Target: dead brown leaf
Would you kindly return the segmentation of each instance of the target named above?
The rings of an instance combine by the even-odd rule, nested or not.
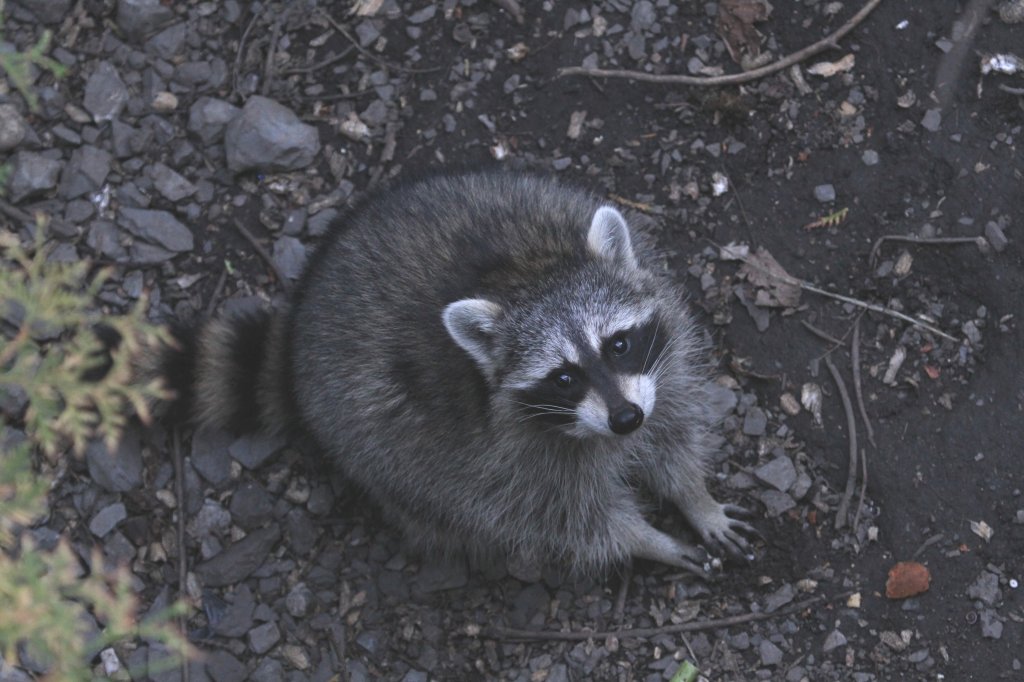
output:
[[[762,34],[752,25],[767,20],[772,11],[772,6],[765,0],[720,0],[716,30],[725,43],[731,57],[735,63],[742,65],[744,56],[755,58],[760,55]]]
[[[917,562],[898,562],[889,571],[886,586],[886,596],[891,599],[901,599],[921,594],[929,589],[931,577],[929,570],[923,565]]]
[[[755,254],[747,256],[737,275],[745,279],[757,289],[755,300],[755,305],[763,307],[774,307],[793,308],[799,305],[801,291],[794,278],[789,275],[767,250],[760,246]]]

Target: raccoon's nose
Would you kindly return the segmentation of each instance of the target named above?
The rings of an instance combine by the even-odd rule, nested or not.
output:
[[[644,414],[641,408],[633,403],[628,405],[616,411],[609,415],[609,427],[615,434],[622,435],[628,434],[640,427],[644,419]]]

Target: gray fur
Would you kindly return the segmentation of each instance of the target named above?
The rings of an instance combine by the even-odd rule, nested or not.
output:
[[[586,193],[529,175],[471,174],[437,177],[373,198],[329,235],[303,277],[286,318],[278,316],[267,352],[263,373],[285,372],[288,382],[261,376],[260,389],[279,392],[260,400],[269,429],[287,417],[290,395],[302,426],[341,470],[359,484],[424,549],[489,554],[499,551],[530,560],[559,562],[581,571],[599,570],[635,555],[700,572],[703,552],[655,529],[643,516],[637,485],[677,505],[706,543],[741,555],[750,551],[741,533],[753,530],[710,496],[704,482],[712,422],[701,347],[679,290],[645,264],[620,213]],[[645,370],[652,380],[607,381],[602,394],[589,394],[591,407],[636,400],[618,393],[646,384],[655,387],[642,426],[627,435],[604,435],[584,423],[557,428],[525,417],[516,391],[538,381],[570,356],[590,357],[623,320],[644,321],[656,315],[667,345]],[[211,400],[227,400],[213,376],[198,377],[204,415],[217,418]],[[218,356],[198,362],[209,376],[224,356],[222,345],[204,344]]]

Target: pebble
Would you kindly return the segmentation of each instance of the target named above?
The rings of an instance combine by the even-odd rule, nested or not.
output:
[[[941,127],[941,109],[928,109],[925,113],[921,121],[922,127],[931,132],[937,132]]]
[[[285,605],[290,615],[297,619],[305,617],[309,612],[315,598],[312,592],[305,583],[299,582],[288,593],[285,599]]]
[[[285,277],[294,280],[301,276],[306,259],[306,249],[302,242],[291,236],[283,235],[274,242],[272,257],[275,264]]]
[[[229,531],[232,519],[231,514],[218,502],[212,499],[204,499],[201,507],[191,520],[189,526],[191,533],[201,541],[213,536],[224,535]]]
[[[258,654],[263,654],[270,650],[280,639],[280,630],[275,622],[268,622],[254,628],[248,632],[249,647],[252,651]]]
[[[824,642],[823,647],[823,652],[827,654],[834,650],[847,644],[847,638],[837,629],[829,633]]]
[[[271,437],[254,434],[247,434],[231,443],[228,449],[229,454],[237,461],[250,470],[255,469],[260,466],[283,447],[285,443],[284,439],[279,437]]]
[[[117,525],[127,517],[127,513],[124,503],[118,502],[105,507],[96,514],[89,523],[89,530],[98,537],[102,538],[112,531]]]
[[[0,152],[5,152],[14,148],[23,141],[28,132],[28,126],[16,107],[11,104],[0,104]]]
[[[986,638],[995,639],[1000,639],[1003,631],[1003,623],[999,618],[996,612],[991,609],[985,609],[980,614],[979,622],[981,626],[982,636]]]
[[[285,518],[286,532],[286,541],[290,549],[298,556],[305,556],[311,551],[320,535],[321,531],[320,527],[313,523],[305,511],[299,508],[295,508],[290,510]]]
[[[745,435],[757,437],[765,434],[767,425],[767,415],[761,408],[755,407],[751,407],[744,416],[743,427],[743,432]]]
[[[228,165],[231,170],[237,172],[256,170],[271,172],[295,170],[309,166],[320,150],[319,134],[316,128],[301,122],[290,109],[266,97],[254,96],[247,101],[240,114],[227,125],[225,136],[225,147]]]
[[[449,561],[437,560],[423,565],[414,580],[416,590],[421,593],[429,593],[464,587],[468,581],[468,574],[466,562],[455,560]]]
[[[274,501],[264,488],[258,483],[249,480],[239,486],[232,496],[229,508],[234,522],[243,529],[248,530],[259,528],[272,518]]]
[[[836,190],[832,184],[823,184],[815,187],[813,192],[815,199],[821,203],[827,203],[835,201],[836,197]]]
[[[214,682],[243,682],[248,678],[246,666],[227,650],[219,649],[204,656],[206,672]]]
[[[766,613],[771,613],[792,602],[795,596],[795,589],[791,583],[785,583],[774,592],[765,598],[764,607]]]
[[[136,41],[141,41],[145,36],[175,20],[176,16],[172,9],[164,4],[159,0],[118,0],[116,23],[126,37]]]
[[[64,20],[70,11],[73,0],[28,0],[21,3],[28,9],[44,24],[57,24]],[[0,674],[0,680],[6,681]]]
[[[132,234],[150,243],[172,252],[187,252],[192,250],[194,246],[194,239],[190,230],[167,211],[122,207],[119,212],[119,224]]]
[[[234,591],[232,601],[215,617],[210,617],[210,625],[214,632],[221,636],[231,638],[240,638],[252,629],[256,602],[249,586],[242,584]],[[209,604],[205,604],[207,613],[210,613]]]
[[[85,84],[83,104],[86,110],[91,114],[95,122],[100,123],[110,121],[118,117],[124,108],[130,96],[128,89],[117,70],[110,62],[101,60]]]
[[[250,575],[267,559],[271,549],[276,545],[282,535],[278,524],[272,524],[267,527],[253,532],[225,549],[218,555],[196,566],[195,573],[206,587],[218,587],[237,583]]]
[[[862,155],[862,161],[865,165],[869,166],[873,166],[879,164],[879,155],[877,151],[871,150],[865,150]]]
[[[514,627],[521,628],[529,624],[537,618],[543,621],[550,602],[550,596],[542,583],[534,583],[523,588],[514,598],[512,602],[512,608],[508,616],[510,624]]]
[[[759,652],[761,664],[767,666],[775,666],[781,664],[783,657],[783,653],[781,649],[769,640],[763,639],[759,646]]]
[[[657,15],[653,3],[648,0],[641,0],[633,4],[631,12],[631,21],[630,25],[633,30],[639,32],[651,29],[657,20]]]
[[[198,136],[204,143],[209,144],[217,141],[223,136],[227,125],[239,115],[242,110],[226,101],[210,97],[199,97],[189,109],[188,130]]]
[[[982,335],[976,324],[972,319],[962,324],[961,330],[972,345],[976,346],[982,342]]]
[[[989,571],[983,571],[967,589],[967,595],[972,599],[981,600],[986,606],[995,606],[1002,598],[1002,594],[999,588],[999,578],[996,574]]]
[[[231,459],[228,453],[228,448],[235,439],[225,431],[209,427],[202,427],[193,434],[191,449],[191,462],[200,475],[210,483],[216,486],[230,479],[231,469]]]
[[[194,194],[197,190],[196,186],[167,165],[157,162],[148,168],[148,174],[158,192],[171,202],[177,202]]]
[[[286,679],[284,670],[282,664],[275,659],[271,658],[264,658],[254,671],[250,678],[252,682],[277,682]]]
[[[1002,228],[997,222],[989,221],[985,227],[985,236],[995,251],[1001,252],[1008,246],[1008,240]]]
[[[91,480],[109,492],[127,492],[140,487],[143,482],[143,467],[140,434],[136,428],[130,427],[123,433],[115,453],[111,453],[102,440],[94,440],[87,445],[85,454],[87,466]]]
[[[112,157],[108,152],[91,145],[86,144],[79,147],[73,151],[70,159],[64,167],[61,176],[59,187],[59,193],[63,199],[73,199],[83,195],[97,191],[103,184],[110,172]]]
[[[766,508],[766,512],[769,517],[777,517],[796,506],[795,501],[788,494],[775,490],[765,490],[760,493],[759,498]]]
[[[23,151],[14,155],[7,188],[9,198],[12,202],[17,203],[24,199],[38,195],[56,187],[62,166],[61,162],[38,153]]]
[[[754,470],[754,474],[758,479],[782,492],[788,491],[797,480],[797,472],[790,458],[784,455],[778,457]]]

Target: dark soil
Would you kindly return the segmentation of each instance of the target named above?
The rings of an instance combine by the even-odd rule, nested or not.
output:
[[[719,381],[739,402],[724,426],[723,460],[715,470],[717,494],[754,508],[764,541],[753,564],[726,563],[720,580],[706,584],[643,562],[623,577],[577,582],[551,572],[537,583],[404,555],[399,539],[356,494],[293,450],[254,461],[226,436],[186,437],[186,548],[195,591],[182,590],[176,567],[176,511],[154,500],[155,490],[173,490],[170,441],[160,428],[145,436],[146,483],[124,493],[101,488],[84,464],[54,490],[51,526],[71,534],[80,550],[98,544],[111,557],[124,539],[146,608],[185,592],[197,607],[187,625],[197,648],[217,655],[191,665],[191,679],[667,680],[687,658],[710,680],[1023,680],[1024,578],[1024,337],[1024,257],[1019,236],[1024,219],[1024,79],[979,71],[980,54],[1021,51],[1024,24],[1008,24],[987,8],[972,39],[959,42],[971,3],[884,1],[839,47],[803,62],[804,95],[786,70],[739,87],[686,87],[556,75],[558,68],[594,61],[601,67],[688,74],[692,58],[736,72],[716,28],[714,3],[525,2],[521,25],[497,2],[447,0],[430,16],[427,1],[385,1],[374,18],[355,17],[330,3],[242,5],[228,1],[183,3],[174,10],[187,38],[173,58],[154,57],[150,37],[123,31],[113,2],[87,2],[50,26],[71,73],[56,85],[44,75],[38,84],[80,108],[85,83],[99,59],[114,63],[133,98],[116,119],[157,133],[150,144],[116,160],[106,183],[115,198],[58,236],[83,258],[115,259],[120,273],[103,300],[114,312],[137,296],[126,283],[141,273],[156,320],[184,319],[283,291],[275,275],[234,225],[239,220],[271,251],[285,230],[311,248],[322,231],[317,215],[352,204],[370,189],[433,169],[505,166],[555,173],[621,203],[637,226],[652,231],[714,340]],[[202,95],[241,105],[261,91],[317,127],[324,147],[308,168],[290,173],[228,172],[223,141],[203,142],[187,129],[189,108]],[[87,236],[132,201],[124,188],[132,182],[190,228],[196,247],[155,265],[101,253]],[[893,317],[804,291],[798,306],[772,310],[744,305],[737,295],[754,296],[719,248],[733,242],[768,250],[788,273],[824,290],[924,318],[957,340],[952,341]],[[835,529],[837,507],[846,484],[850,435],[842,402],[823,358],[828,352],[852,393],[851,337],[859,319],[863,403],[874,431],[873,445],[858,414],[858,447],[867,459],[867,490],[858,525]],[[757,25],[776,59],[834,31],[861,7],[857,2],[776,1],[770,19]],[[67,162],[78,143],[50,133],[60,124],[99,148],[112,149],[111,122],[81,122],[61,103],[33,116],[12,93],[37,138],[21,145]],[[520,642],[487,629],[504,625],[546,632],[644,628],[776,609],[779,616],[691,633]],[[270,547],[241,579],[216,581],[210,558],[261,531]],[[902,601],[885,597],[887,570],[911,558],[928,566],[930,590]],[[171,202],[143,178],[156,161],[211,190]],[[780,456],[792,462],[808,484],[778,491],[749,473]],[[86,532],[88,518],[118,499],[126,504],[130,518],[105,539]],[[807,409],[788,417],[779,400],[787,393],[799,398],[805,383],[821,387],[823,421],[817,425]],[[6,39],[24,47],[42,30],[23,4],[9,11]],[[184,82],[174,65],[218,59],[227,66],[227,78]],[[986,245],[884,242],[873,255],[876,241],[885,236],[988,237]],[[125,666],[159,658],[159,647],[141,640],[116,649]],[[855,54],[854,68],[827,78],[810,75],[807,66]],[[67,199],[58,189],[19,202],[66,216]],[[148,102],[154,79],[179,97],[175,110],[154,111]],[[368,125],[368,137],[357,142],[338,131],[354,115]],[[196,524],[202,505],[229,514],[225,527]],[[360,50],[318,15],[325,8],[351,36],[372,37]],[[849,213],[838,225],[804,226],[843,208]],[[898,348],[907,355],[890,383],[882,380]],[[586,112],[578,139],[566,135],[574,112]],[[838,348],[807,331],[804,321],[843,341]],[[826,599],[792,613],[785,608],[816,594]],[[298,207],[308,208],[295,232],[284,221]],[[728,177],[728,192],[712,195],[714,173]],[[831,184],[836,199],[820,202],[814,188]],[[345,51],[347,56],[325,67],[296,71]],[[665,511],[663,524],[686,533],[679,519]],[[265,66],[270,37],[277,36],[272,70]],[[994,531],[987,541],[971,529],[979,521]],[[167,549],[168,561],[152,559],[154,542]],[[750,426],[757,410],[767,415],[767,427]],[[153,679],[181,679],[176,670]]]

